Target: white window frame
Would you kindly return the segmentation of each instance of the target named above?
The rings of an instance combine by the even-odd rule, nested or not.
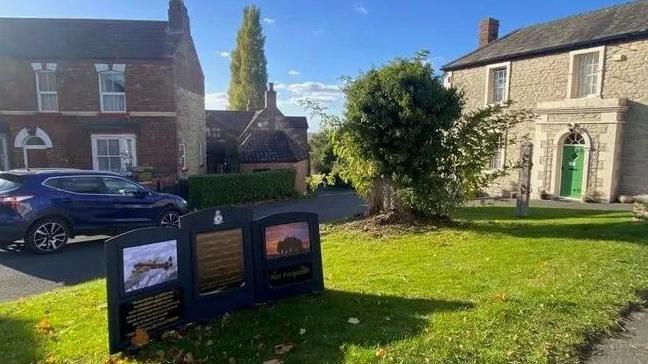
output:
[[[506,136],[503,135],[500,140],[499,145],[497,150],[491,157],[489,164],[489,171],[496,171],[502,169],[506,164],[507,148],[508,144]],[[496,155],[500,155],[499,156],[500,165],[496,167],[492,167],[492,163]]]
[[[601,97],[602,93],[603,80],[605,65],[605,56],[606,46],[600,46],[591,48],[572,51],[569,54],[569,73],[567,91],[567,98],[569,99],[593,97]],[[576,94],[574,78],[578,76],[578,72],[574,69],[576,56],[590,53],[598,53],[598,62],[599,68],[597,74],[597,93],[584,96],[576,96]]]
[[[100,99],[100,109],[102,113],[109,113],[122,114],[127,112],[127,105],[126,92],[104,92],[102,89],[102,85],[103,85],[101,77],[104,75],[115,74],[121,74],[124,78],[124,89],[125,87],[125,72],[121,71],[113,70],[106,71],[102,71],[98,72],[98,83]],[[116,111],[108,111],[104,110],[104,96],[123,96],[124,109]]]
[[[107,140],[118,139],[120,144],[120,151],[124,150],[124,145],[128,143],[128,140],[130,140],[132,149],[131,163],[131,167],[137,167],[138,164],[137,159],[137,139],[135,134],[91,134],[91,144],[93,166],[93,170],[100,171],[99,166],[98,149],[97,140]],[[122,168],[124,168],[124,164],[122,160]]]
[[[2,133],[0,133],[0,153],[1,151],[3,157],[2,160],[3,164],[5,167],[4,171],[5,170],[7,170],[11,169],[9,165],[8,146],[8,138],[6,134]],[[0,171],[3,171],[3,169],[0,168]]]
[[[449,71],[445,73],[443,80],[443,86],[447,89],[448,89],[452,88],[453,84],[453,71]]]
[[[499,63],[489,65],[485,67],[486,73],[485,96],[485,106],[499,104],[501,105],[507,103],[509,100],[510,83],[511,75],[511,61],[507,62]],[[506,77],[504,94],[504,98],[501,102],[497,103],[493,102],[493,84],[492,75],[494,70],[504,68],[506,69]]]
[[[35,71],[35,77],[39,112],[48,113],[55,113],[59,112],[59,108],[58,91],[40,91],[40,80],[41,74],[46,73],[52,73],[56,78],[56,71],[48,69],[41,69]],[[44,110],[42,103],[42,95],[56,95],[56,110]]]

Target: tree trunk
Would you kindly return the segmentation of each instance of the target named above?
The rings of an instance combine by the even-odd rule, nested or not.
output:
[[[395,193],[395,189],[392,182],[389,178],[381,177],[374,181],[374,183],[368,198],[368,207],[366,215],[371,216],[379,214],[389,213],[397,211],[399,205]]]

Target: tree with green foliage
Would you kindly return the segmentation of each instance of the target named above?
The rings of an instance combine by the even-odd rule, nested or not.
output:
[[[500,146],[502,137],[516,125],[530,116],[526,111],[512,111],[496,106],[463,113],[464,102],[462,93],[455,88],[445,88],[427,60],[428,52],[422,52],[412,59],[398,58],[379,68],[362,73],[355,79],[349,79],[344,87],[347,99],[343,118],[327,115],[323,109],[306,105],[322,119],[322,124],[331,130],[331,138],[337,158],[334,170],[343,180],[352,184],[360,194],[369,200],[368,214],[395,213],[401,216],[447,218],[467,200],[475,197],[480,190],[515,166],[507,164],[500,171],[489,170],[490,159]],[[515,143],[512,137],[508,142]]]
[[[324,129],[310,138],[309,143],[311,150],[311,166],[314,173],[331,174],[333,170],[333,168],[336,158],[333,148],[330,130]]]
[[[259,8],[255,6],[246,6],[243,12],[243,22],[237,36],[236,48],[232,51],[230,68],[231,76],[228,93],[229,101],[229,109],[239,111],[248,110],[261,110],[264,106],[264,95],[268,78],[267,73],[267,62],[264,51],[265,39],[261,23],[261,13]]]

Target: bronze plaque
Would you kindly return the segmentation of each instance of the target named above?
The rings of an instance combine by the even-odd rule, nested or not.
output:
[[[242,229],[229,230],[197,234],[196,241],[197,281],[196,285],[199,294],[204,295],[224,292],[230,290],[243,286],[245,282],[243,242],[243,234]]]

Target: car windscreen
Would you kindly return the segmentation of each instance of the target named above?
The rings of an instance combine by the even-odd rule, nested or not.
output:
[[[1,193],[16,189],[22,186],[24,178],[20,176],[9,174],[0,174],[0,193]]]

